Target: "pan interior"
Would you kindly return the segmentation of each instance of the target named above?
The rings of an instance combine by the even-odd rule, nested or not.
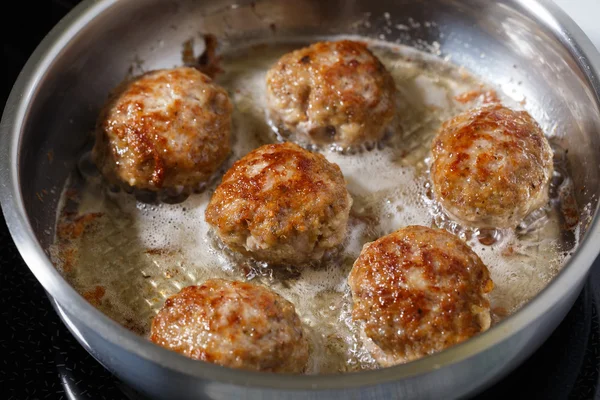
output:
[[[53,244],[60,197],[80,158],[89,147],[89,140],[98,112],[106,98],[107,91],[128,76],[152,69],[180,65],[185,42],[198,54],[202,51],[203,35],[209,33],[217,36],[225,53],[233,54],[235,49],[246,48],[257,43],[277,42],[284,43],[299,37],[314,38],[340,34],[356,34],[373,39],[411,46],[463,67],[494,87],[506,102],[519,103],[533,115],[552,138],[557,149],[564,150],[566,172],[572,180],[581,225],[572,238],[566,238],[565,243],[575,243],[586,231],[597,205],[598,177],[598,119],[595,100],[573,58],[556,39],[510,7],[474,1],[448,1],[437,2],[435,7],[424,8],[418,1],[401,1],[393,11],[382,1],[368,4],[333,2],[294,2],[258,1],[233,7],[220,3],[150,1],[140,11],[131,4],[115,15],[109,10],[98,18],[103,20],[74,39],[48,71],[29,113],[36,118],[29,118],[23,133],[19,163],[21,186],[30,221],[42,246],[50,252]],[[485,20],[481,7],[495,8],[488,13],[495,16],[495,20]],[[146,328],[132,327],[144,334]],[[141,28],[131,29],[132,23]],[[560,251],[570,252],[569,246]]]

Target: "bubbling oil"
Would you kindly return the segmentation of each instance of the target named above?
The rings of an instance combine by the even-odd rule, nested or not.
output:
[[[148,336],[152,319],[167,298],[189,285],[199,284],[210,278],[247,280],[264,284],[292,302],[305,326],[311,343],[311,357],[308,373],[333,373],[378,368],[362,342],[360,328],[351,318],[351,297],[346,279],[364,244],[408,225],[438,226],[456,234],[468,243],[489,268],[495,287],[490,297],[494,322],[513,312],[538,293],[558,272],[577,242],[577,221],[567,221],[565,206],[572,195],[572,184],[560,157],[561,149],[555,146],[555,173],[548,205],[532,214],[517,229],[489,230],[467,229],[448,219],[432,197],[428,175],[429,145],[441,123],[459,112],[488,101],[494,89],[455,65],[410,48],[378,42],[369,42],[371,48],[394,77],[398,90],[398,117],[389,136],[379,145],[360,149],[312,148],[341,167],[354,200],[346,240],[339,250],[318,264],[299,268],[272,268],[267,264],[245,259],[222,246],[205,221],[204,212],[217,183],[212,181],[201,192],[169,202],[147,202],[129,193],[109,190],[89,166],[89,158],[83,157],[79,173],[74,174],[63,195],[64,204],[58,216],[56,241],[51,253],[55,264],[73,286],[106,315],[141,335]],[[223,73],[215,80],[228,90],[233,103],[233,154],[222,170],[253,149],[279,140],[265,115],[265,74],[279,57],[300,43],[257,46],[225,54],[222,59]],[[520,108],[507,99],[501,98],[508,106]]]

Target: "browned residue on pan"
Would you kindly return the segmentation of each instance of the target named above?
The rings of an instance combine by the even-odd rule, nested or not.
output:
[[[100,305],[100,303],[106,292],[105,288],[101,286],[96,286],[95,288],[89,291],[83,293],[83,297],[89,302],[93,305],[96,306]]]
[[[209,34],[204,34],[203,37],[205,44],[205,48],[202,54],[196,57],[194,53],[194,39],[192,38],[183,43],[182,54],[182,61],[185,65],[196,68],[201,72],[210,77],[213,78],[219,73],[224,72],[220,64],[221,58],[217,53],[218,41],[215,35]]]
[[[213,78],[219,73],[224,72],[220,64],[221,58],[217,53],[216,50],[218,46],[218,42],[216,36],[209,34],[204,34],[205,46],[205,50],[200,56],[197,61],[197,69],[209,76]]]
[[[76,217],[70,221],[64,222],[58,225],[58,235],[59,239],[70,240],[76,239],[80,237],[86,229],[91,226],[96,219],[102,217],[103,213],[88,213]]]
[[[79,215],[75,212],[69,211],[66,206],[61,213],[60,223],[57,226],[57,255],[61,268],[64,273],[68,273],[72,272],[73,268],[76,264],[78,256],[77,245],[76,243],[85,232],[93,228],[98,218],[102,217],[104,213],[90,213]],[[68,201],[76,201],[79,194],[77,190],[71,190],[65,191],[65,195]]]
[[[475,100],[480,99],[483,104],[496,103],[500,101],[495,90],[491,89],[486,90],[482,85],[479,90],[473,90],[461,93],[454,97],[455,100],[463,104],[469,103]]]

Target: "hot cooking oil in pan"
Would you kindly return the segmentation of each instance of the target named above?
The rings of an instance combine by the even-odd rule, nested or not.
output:
[[[326,148],[316,149],[341,167],[354,202],[346,241],[339,253],[320,264],[301,268],[274,268],[231,254],[216,241],[204,219],[204,211],[217,183],[177,204],[147,204],[124,192],[113,193],[88,171],[86,160],[82,162],[85,179],[75,173],[63,195],[63,206],[58,217],[56,242],[51,251],[55,264],[73,286],[106,315],[141,335],[149,335],[151,320],[166,299],[184,287],[215,277],[260,281],[293,302],[309,333],[312,351],[309,373],[330,373],[376,368],[376,364],[363,347],[357,327],[351,320],[351,299],[346,282],[347,275],[364,244],[407,225],[416,224],[443,227],[466,240],[489,268],[495,287],[490,297],[494,322],[513,312],[538,293],[558,272],[577,242],[578,225],[571,181],[567,174],[562,149],[555,147],[555,174],[547,207],[532,214],[516,229],[470,231],[448,220],[432,198],[428,176],[429,147],[432,138],[443,121],[463,110],[497,99],[494,89],[460,68],[433,56],[405,47],[372,41],[369,45],[395,78],[398,91],[399,116],[393,132],[378,147],[354,151]],[[299,47],[298,43],[257,46],[225,54],[222,60],[223,73],[215,80],[227,89],[234,104],[233,123],[233,153],[225,168],[257,146],[281,139],[269,125],[265,110],[265,76],[268,69],[287,51]],[[517,109],[522,106],[500,97],[505,104]]]

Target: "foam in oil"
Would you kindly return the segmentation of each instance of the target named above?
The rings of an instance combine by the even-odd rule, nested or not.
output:
[[[211,233],[203,215],[216,183],[178,204],[147,204],[124,192],[112,193],[96,178],[83,179],[76,173],[64,193],[64,205],[58,218],[56,243],[52,250],[54,262],[72,285],[105,314],[141,335],[148,335],[151,321],[166,299],[183,288],[216,277],[260,282],[276,291],[293,303],[308,332],[312,349],[308,373],[330,373],[377,368],[362,343],[358,328],[351,318],[351,297],[345,280],[364,244],[407,225],[439,226],[455,233],[468,242],[489,268],[496,287],[491,295],[494,322],[513,312],[538,293],[557,273],[576,242],[575,235],[565,241],[563,200],[572,190],[565,168],[558,165],[550,203],[515,230],[468,230],[447,219],[432,198],[427,172],[430,142],[442,122],[464,109],[485,101],[492,89],[458,67],[411,48],[370,41],[370,46],[394,77],[399,93],[399,117],[392,134],[381,147],[354,152],[325,148],[317,150],[341,167],[354,201],[346,240],[339,252],[319,265],[281,270],[242,258],[223,248]],[[216,81],[227,89],[234,104],[233,121],[233,154],[225,167],[260,145],[278,141],[265,116],[265,74],[281,55],[301,45],[297,43],[260,46],[225,54],[222,60],[223,72]],[[519,107],[502,98],[509,106]]]

